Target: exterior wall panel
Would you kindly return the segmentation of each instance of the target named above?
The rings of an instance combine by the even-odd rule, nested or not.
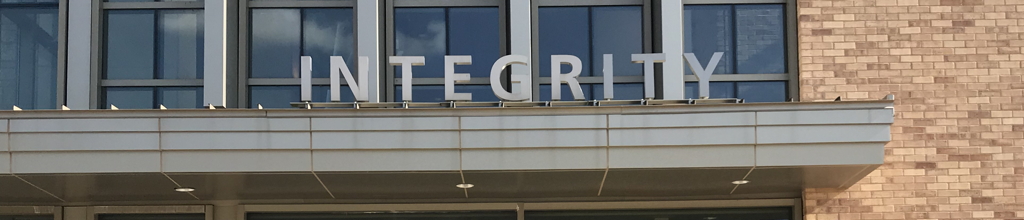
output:
[[[11,168],[13,173],[23,174],[40,173],[120,173],[143,172],[160,172],[161,154],[155,151],[111,151],[107,152],[91,151],[68,151],[64,152],[11,152]]]

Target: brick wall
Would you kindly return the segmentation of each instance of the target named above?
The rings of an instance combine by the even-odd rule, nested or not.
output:
[[[892,128],[892,140],[886,147],[884,165],[848,189],[809,189],[805,191],[806,220],[911,219],[1024,219],[1024,72],[1022,68],[1024,40],[1024,0],[798,0],[801,99],[806,100],[830,100],[840,95],[847,100],[878,99],[889,93],[896,94],[896,120]]]

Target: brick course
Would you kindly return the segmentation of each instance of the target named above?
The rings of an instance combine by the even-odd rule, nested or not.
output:
[[[1022,48],[1024,44],[1024,0],[798,0],[800,86],[801,100],[831,100],[840,95],[845,100],[879,99],[887,94],[895,94],[896,119],[892,127],[892,140],[886,147],[884,165],[848,189],[808,189],[804,191],[806,220],[914,219],[1024,219],[1024,76]]]

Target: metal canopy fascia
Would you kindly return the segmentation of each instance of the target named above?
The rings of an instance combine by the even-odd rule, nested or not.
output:
[[[847,187],[880,166],[893,115],[891,101],[852,101],[754,104],[511,108],[416,109],[152,110],[105,110],[0,112],[0,122],[8,124],[0,136],[8,139],[0,149],[1,169],[52,196],[51,202],[87,204],[126,201],[161,203],[216,200],[329,202],[334,201],[363,202],[410,201],[444,202],[471,201],[602,201],[618,199],[706,199],[798,197],[804,187]],[[213,190],[189,195],[158,192],[162,187],[191,186]],[[453,185],[464,181],[489,186],[465,190],[455,189]],[[750,179],[749,186],[733,186],[728,181]],[[12,195],[0,194],[0,204],[11,203]],[[134,189],[117,183],[148,186]]]

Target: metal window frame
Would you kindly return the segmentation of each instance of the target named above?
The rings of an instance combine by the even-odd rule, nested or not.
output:
[[[200,1],[190,2],[107,2],[103,0],[93,0],[93,10],[92,17],[93,21],[92,48],[92,79],[90,87],[90,105],[94,108],[103,109],[108,107],[103,105],[105,98],[105,88],[110,87],[150,87],[154,88],[161,87],[196,87],[201,88],[204,86],[203,79],[141,79],[137,80],[123,79],[106,79],[103,77],[105,69],[105,63],[107,55],[107,51],[105,51],[107,24],[105,20],[106,12],[112,10],[151,10],[158,11],[163,10],[186,9],[193,9],[205,10],[204,2]]]
[[[499,12],[499,53],[501,56],[508,55],[510,51],[509,32],[509,5],[507,1],[499,0],[442,0],[438,1],[418,0],[386,0],[384,8],[385,12],[385,53],[384,60],[391,56],[395,56],[395,27],[394,22],[395,8],[447,8],[470,7],[497,7]],[[397,91],[396,87],[401,84],[401,78],[396,77],[395,71],[397,67],[385,64],[383,96],[382,100],[389,102],[401,101],[396,99]],[[413,78],[411,87],[420,86],[431,86],[444,85],[444,77],[433,77],[431,78],[421,77],[419,78]],[[456,85],[490,85],[489,77],[471,77],[469,83],[461,83]],[[503,84],[507,84],[507,73],[505,79],[502,80]]]
[[[56,109],[60,109],[62,105],[66,104],[67,91],[66,86],[67,82],[66,78],[67,70],[67,38],[68,0],[60,0],[56,3],[0,3],[0,8],[8,9],[17,8],[29,8],[52,7],[56,4],[58,11],[58,27],[56,39],[57,43],[56,64],[56,74],[55,78],[56,82],[55,101],[55,105]],[[10,108],[9,105],[3,108]]]
[[[456,203],[404,204],[305,204],[283,205],[239,205],[239,213],[234,220],[247,220],[246,213],[254,212],[265,213],[311,213],[334,212],[367,212],[380,211],[384,212],[405,211],[419,211],[423,212],[436,211],[512,211],[516,213],[518,220],[525,220],[525,212],[532,211],[550,211],[561,210],[565,211],[580,210],[649,210],[664,209],[739,208],[791,207],[791,220],[803,220],[803,198],[788,198],[786,199],[750,199],[728,200],[699,200],[677,201],[633,201],[611,202],[550,202],[528,203]]]
[[[769,81],[780,82],[778,81],[786,82],[786,92],[787,99],[797,101],[800,99],[799,80],[799,71],[797,31],[798,31],[796,12],[797,5],[796,0],[681,0],[683,8],[679,10],[685,10],[686,5],[709,5],[718,4],[733,5],[756,4],[783,4],[785,40],[785,57],[786,73],[758,74],[717,74],[710,80],[713,82],[760,82]],[[691,75],[684,75],[684,82],[697,82],[696,76]]]
[[[551,85],[550,81],[550,77],[540,77],[539,73],[542,67],[539,64],[540,57],[539,48],[539,7],[590,7],[613,6],[642,6],[642,26],[643,53],[653,53],[655,44],[654,25],[654,0],[531,0],[532,34],[532,45],[533,52],[531,60],[538,61],[533,63],[532,68],[533,73],[532,78],[533,100],[540,100],[540,85]],[[643,83],[643,75],[638,76],[614,76],[612,81],[616,84],[625,83]],[[588,77],[578,77],[580,84],[603,85],[603,76],[590,76]],[[655,71],[656,80],[660,80],[660,71]],[[656,88],[657,93],[656,97],[661,98],[660,89]],[[660,87],[660,83],[655,83],[656,87]]]
[[[250,107],[249,98],[250,86],[300,86],[300,78],[250,78],[250,66],[251,62],[250,58],[251,44],[251,9],[292,9],[315,8],[350,8],[354,11],[352,20],[353,34],[353,51],[358,51],[358,42],[355,37],[358,31],[357,27],[356,4],[356,0],[343,0],[339,1],[323,0],[277,0],[273,1],[267,0],[262,1],[238,0],[238,37],[236,43],[238,50],[238,69],[234,88],[237,88],[233,94],[238,98],[235,99],[238,108],[246,108]],[[330,78],[312,78],[312,86],[326,86],[330,85]],[[342,80],[341,85],[345,87],[348,83]]]

